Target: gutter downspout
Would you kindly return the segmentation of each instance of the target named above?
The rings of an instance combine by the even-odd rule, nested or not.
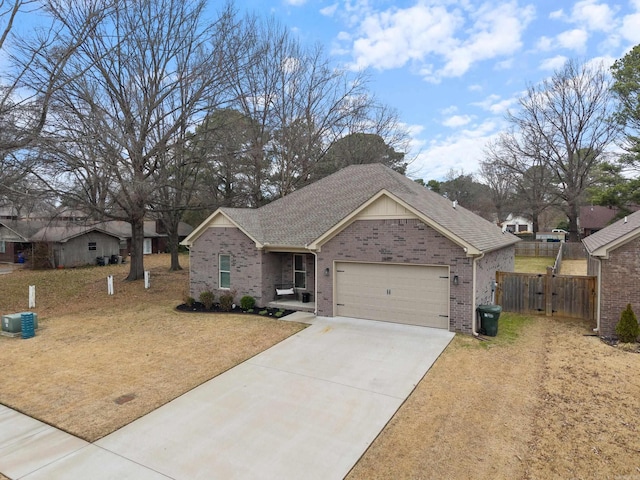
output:
[[[601,300],[600,302],[601,296],[601,258],[594,257],[597,261],[597,290],[596,303],[597,301],[596,308],[596,323],[597,321],[596,328],[592,330],[598,334],[600,331],[600,314]]]
[[[318,260],[317,253],[313,251],[305,244],[305,248],[314,256],[314,290],[314,315],[318,316],[317,315],[318,305],[318,294],[317,296],[318,288]]]
[[[474,337],[478,337],[478,333],[476,329],[476,323],[477,319],[476,310],[476,300],[477,268],[477,261],[484,257],[484,253],[481,253],[480,255],[473,258],[472,277],[472,297],[473,301],[472,310],[472,319],[471,323],[472,329],[472,334]]]

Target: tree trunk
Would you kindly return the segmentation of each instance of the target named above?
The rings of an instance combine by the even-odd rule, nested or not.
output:
[[[580,238],[577,222],[578,216],[578,205],[574,202],[569,202],[567,212],[569,227],[569,231],[568,242],[579,242]]]
[[[144,219],[131,219],[131,230],[132,234],[131,239],[131,257],[129,274],[126,280],[138,280],[144,278],[144,265],[143,256],[144,234]]]
[[[170,271],[176,271],[183,270],[179,262],[179,238],[178,233],[176,228],[174,232],[172,228],[168,233],[168,246],[170,251],[171,257],[171,262]]]

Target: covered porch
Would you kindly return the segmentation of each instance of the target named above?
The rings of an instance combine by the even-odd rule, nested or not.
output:
[[[284,298],[272,301],[268,303],[268,308],[276,308],[281,309],[298,311],[307,312],[313,313],[315,309],[315,302],[303,302],[297,299],[290,299]]]

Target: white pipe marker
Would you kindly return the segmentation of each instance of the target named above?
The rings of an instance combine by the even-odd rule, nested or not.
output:
[[[107,281],[108,295],[114,295],[114,288],[113,281],[113,277],[114,276],[110,275],[107,277]]]
[[[144,275],[145,289],[149,289],[150,287],[150,271],[144,271]]]
[[[35,308],[35,294],[36,292],[35,287],[36,289],[35,285],[30,285],[29,288],[29,307],[27,308]]]

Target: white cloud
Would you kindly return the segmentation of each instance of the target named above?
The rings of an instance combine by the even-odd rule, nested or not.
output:
[[[564,12],[562,9],[561,9],[554,11],[550,12],[549,17],[551,19],[561,19],[565,17]]]
[[[619,32],[624,38],[632,43],[636,44],[640,43],[640,13],[635,13],[624,17],[622,22],[622,26],[619,31]]]
[[[426,55],[434,53],[442,55],[445,51],[451,48],[456,28],[461,24],[462,20],[456,12],[451,13],[441,6],[432,7],[420,4],[404,9],[394,9],[379,13],[372,14],[364,19],[359,26],[360,36],[353,44],[353,54],[355,58],[355,67],[364,68],[371,66],[380,69],[398,68],[411,61],[422,61]]]
[[[411,166],[412,176],[426,180],[435,179],[442,180],[451,169],[472,173],[478,170],[480,161],[484,159],[484,146],[497,136],[499,124],[491,120],[487,120],[473,129],[466,129],[446,137],[425,143],[421,152]]]
[[[285,4],[293,6],[301,6],[305,4],[307,0],[285,0]]]
[[[372,67],[380,70],[400,68],[408,64],[413,66],[428,80],[437,82],[446,77],[458,77],[465,74],[475,62],[513,55],[521,48],[523,31],[534,16],[534,9],[530,5],[520,9],[515,1],[500,4],[484,3],[478,7],[470,3],[432,2],[421,1],[408,8],[393,8],[380,12],[372,12],[368,2],[362,1],[355,4],[347,3],[346,12],[350,19],[355,18],[358,8],[362,8],[359,22],[355,25],[357,33],[351,47],[353,58],[352,68],[357,69]]]
[[[596,0],[582,0],[576,2],[572,10],[571,20],[575,23],[585,25],[590,31],[610,31],[616,27],[616,23],[614,20],[617,8],[615,10],[605,3],[600,3]]]
[[[575,29],[567,31],[561,33],[557,36],[557,40],[560,47],[581,52],[585,50],[588,38],[588,35],[586,31],[581,29]]]
[[[466,73],[474,62],[512,54],[519,50],[522,45],[521,35],[525,27],[533,19],[533,9],[528,7],[523,9],[518,9],[514,3],[507,3],[497,7],[485,4],[478,13],[469,38],[461,42],[457,48],[445,54],[447,61],[440,73],[445,77],[457,77]]]
[[[548,58],[542,61],[539,68],[542,70],[547,70],[552,71],[560,69],[564,66],[568,59],[567,57],[560,55],[550,58]]]
[[[450,128],[457,128],[468,124],[472,121],[472,117],[468,115],[453,115],[443,121],[442,124],[443,125]]]
[[[320,9],[320,14],[324,16],[331,17],[334,15],[338,8],[338,5],[339,4],[335,3],[331,5],[324,8]]]
[[[516,98],[502,99],[499,95],[493,94],[483,100],[479,102],[472,103],[472,105],[479,107],[495,115],[502,115],[516,102]]]
[[[545,36],[541,36],[543,37],[540,37],[536,44],[536,49],[542,51],[548,51],[552,49],[553,43],[553,39],[549,37]]]

